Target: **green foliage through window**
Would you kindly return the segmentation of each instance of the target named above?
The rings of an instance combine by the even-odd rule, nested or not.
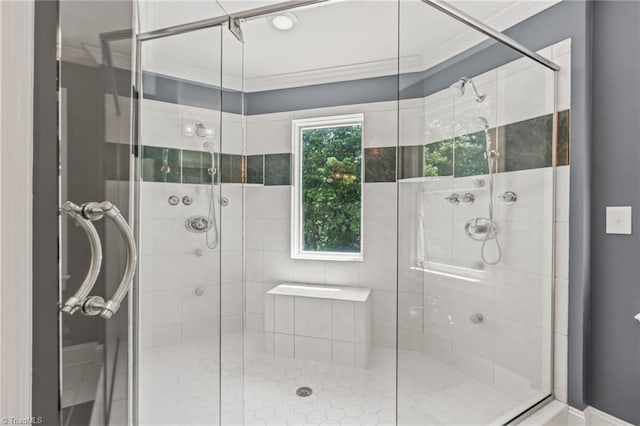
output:
[[[307,128],[302,129],[301,204],[303,251],[359,253],[361,249],[361,195],[362,127],[360,123],[333,127]]]
[[[488,166],[484,156],[486,149],[486,136],[484,131],[469,134],[449,139],[426,145],[424,153],[425,159],[425,165],[424,176],[448,176],[463,177],[479,175],[488,173]]]

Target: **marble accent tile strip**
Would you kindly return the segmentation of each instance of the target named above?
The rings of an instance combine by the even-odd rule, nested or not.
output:
[[[365,171],[365,182],[396,182],[396,154],[397,150],[395,146],[393,147],[384,147],[366,148],[364,161]]]
[[[485,132],[481,131],[424,145],[365,148],[364,153],[365,183],[396,182],[396,167],[398,179],[405,179],[429,176],[446,176],[463,177],[486,174],[488,170],[484,155],[487,141]],[[497,172],[506,172],[550,167],[552,160],[552,115],[550,114],[488,130],[492,140],[496,142],[501,154]],[[211,182],[208,171],[211,166],[211,156],[206,152],[157,147],[143,146],[142,175],[144,181],[199,184]],[[293,155],[289,153],[244,156],[235,154],[215,154],[214,159],[218,169],[218,183],[239,183],[262,184],[269,186],[292,184]],[[570,110],[558,112],[559,129],[558,134],[558,166],[568,165],[570,157]]]

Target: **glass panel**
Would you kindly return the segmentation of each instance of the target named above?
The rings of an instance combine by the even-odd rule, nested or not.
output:
[[[59,50],[59,102],[60,202],[71,201],[78,205],[88,202],[110,201],[120,210],[126,221],[131,222],[133,207],[129,202],[131,191],[130,167],[132,159],[132,50],[133,2],[85,1],[60,0],[59,5],[60,43]],[[61,424],[126,424],[128,414],[128,351],[130,344],[128,299],[125,299],[116,315],[107,320],[100,317],[88,317],[77,311],[72,315],[60,313],[61,373],[60,378]],[[91,256],[85,232],[63,213],[60,224],[61,302],[66,302],[79,288],[87,271]],[[126,262],[126,249],[119,231],[112,221],[106,218],[93,222],[101,242],[103,255],[102,270],[90,294],[110,298],[120,282]]]
[[[220,424],[221,300],[226,294],[220,258],[226,258],[225,243],[231,239],[225,228],[232,226],[223,217],[222,209],[238,208],[236,200],[222,190],[221,186],[236,178],[239,165],[221,146],[223,111],[225,107],[221,81],[222,28],[217,27],[141,43],[142,73],[142,89],[140,111],[141,178],[139,184],[140,269],[139,292],[138,417],[138,424],[170,424],[175,425]],[[221,197],[230,197],[229,207],[221,207]],[[222,314],[226,314],[229,305],[225,303]]]
[[[223,203],[220,208],[222,261],[221,268],[221,374],[220,378],[221,396],[221,425],[230,425],[243,424],[243,358],[244,344],[243,337],[244,273],[243,266],[244,208],[245,204],[244,183],[246,179],[246,159],[243,155],[244,151],[244,136],[243,49],[243,44],[225,27],[222,34],[223,45],[222,56],[222,85],[223,89],[222,106],[221,150],[222,154],[222,175],[221,194]]]
[[[401,106],[400,111],[401,177],[398,210],[400,239],[399,256],[398,424],[504,424],[551,393],[551,308],[553,245],[553,145],[554,73],[417,0],[401,0],[400,5]],[[484,12],[498,5],[481,2]]]
[[[243,26],[245,38],[246,148],[248,175],[253,179],[245,187],[245,295],[244,424],[394,424],[396,416],[396,236],[396,176],[398,101],[397,58],[398,51],[397,2],[343,1],[292,10],[282,18],[295,22],[291,31],[277,30],[271,16],[247,21]],[[362,249],[362,261],[292,259],[291,230],[295,213],[292,208],[296,179],[290,179],[301,162],[305,193],[324,191],[333,180],[353,176],[360,187],[348,196],[359,200],[362,191],[361,219],[355,211],[350,222],[362,220],[360,248],[357,239],[341,228],[337,235],[355,242],[351,251]],[[319,205],[322,215],[315,218],[319,226],[338,227],[347,205],[327,191]],[[303,120],[327,120],[318,131],[309,123],[302,134],[302,153],[293,150],[295,125]],[[340,127],[331,121],[362,114],[360,127]],[[347,143],[334,150],[337,141],[349,142],[350,138],[334,137],[328,132],[351,132],[357,147]],[[332,245],[330,239],[320,247],[323,251],[346,250],[343,241]],[[306,157],[312,147],[317,148],[320,158]],[[257,165],[262,166],[263,180],[255,177]],[[332,191],[352,188],[330,186]],[[367,19],[362,19],[362,11],[367,9]],[[313,216],[305,212],[305,221]]]
[[[140,118],[140,230],[141,234],[139,424],[317,424],[325,422],[372,424],[449,424],[504,423],[551,393],[551,320],[554,130],[553,73],[417,0],[365,2],[354,0],[317,5],[244,21],[242,44],[224,26],[141,43],[143,88]],[[305,180],[304,191],[320,191],[327,179],[355,175],[362,200],[357,239],[344,230],[341,236],[359,246],[362,262],[292,258],[296,164],[302,164],[302,180],[314,169],[323,179]],[[346,115],[364,116],[358,131],[358,160],[348,161],[343,153],[324,153],[317,163],[303,165],[310,147],[329,148],[328,128],[301,131],[301,154],[294,149],[295,122],[313,119],[333,119]],[[344,213],[345,208],[335,198],[323,200],[322,207]],[[337,226],[339,216],[324,216],[315,222]],[[344,249],[344,244],[327,240],[321,250]],[[483,1],[484,13],[497,13],[500,5]],[[371,14],[361,20],[364,5]],[[156,6],[170,11],[172,3]],[[346,128],[330,125],[333,133]],[[177,12],[170,23],[182,21]]]

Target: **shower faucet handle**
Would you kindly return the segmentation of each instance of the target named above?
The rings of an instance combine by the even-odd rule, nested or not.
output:
[[[461,202],[464,204],[470,205],[474,203],[475,199],[475,196],[471,193],[465,193],[461,198]]]
[[[460,198],[459,194],[455,193],[453,193],[448,196],[444,199],[452,205],[458,205],[460,202]]]
[[[517,200],[517,194],[512,191],[508,191],[498,197],[502,200],[507,204],[512,204],[516,202]]]

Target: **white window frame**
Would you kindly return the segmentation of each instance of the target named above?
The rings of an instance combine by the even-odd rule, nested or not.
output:
[[[292,188],[291,233],[291,259],[298,259],[332,261],[363,261],[364,235],[364,186],[364,113],[292,120],[292,148],[294,164],[294,179]],[[360,207],[361,211],[360,220],[360,252],[333,252],[307,251],[303,250],[302,191],[302,132],[307,129],[312,129],[347,126],[350,125],[359,125],[361,129],[361,153],[362,157],[360,175],[361,192]]]

